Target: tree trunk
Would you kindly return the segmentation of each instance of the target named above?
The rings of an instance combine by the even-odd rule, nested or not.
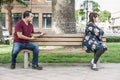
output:
[[[2,30],[1,19],[0,21],[0,45],[3,41],[3,35]],[[2,8],[0,4],[0,20],[1,18],[1,8]]]
[[[0,14],[1,12],[2,7],[0,3]]]
[[[70,33],[68,34],[76,33],[75,17],[75,0],[52,0],[52,13],[53,11],[52,18],[52,25],[53,29],[56,33],[57,34],[66,34]]]
[[[5,42],[4,41],[2,30],[2,26],[0,21],[0,44]]]
[[[5,41],[3,35],[2,27],[1,22],[0,20],[0,44],[3,44]]]
[[[8,26],[7,27],[10,35],[12,35],[12,5],[9,1],[6,6],[7,11],[8,23],[7,22]]]

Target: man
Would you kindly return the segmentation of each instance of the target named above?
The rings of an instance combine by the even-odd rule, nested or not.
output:
[[[33,52],[33,53],[32,68],[35,69],[42,70],[42,67],[38,65],[38,56],[39,50],[37,45],[31,42],[32,40],[36,40],[36,39],[33,35],[32,33],[34,33],[33,26],[30,22],[32,21],[33,16],[31,12],[29,11],[25,11],[23,14],[23,19],[17,22],[15,26],[14,33],[14,40],[12,52],[12,60],[11,69],[15,69],[16,65],[16,58],[18,54],[22,49],[26,49],[34,51]],[[44,33],[42,33],[38,36],[40,36],[44,35]]]

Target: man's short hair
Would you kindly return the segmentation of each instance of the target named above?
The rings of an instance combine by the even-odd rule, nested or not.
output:
[[[33,12],[29,11],[25,11],[23,14],[23,18],[29,17],[31,15],[29,14]]]

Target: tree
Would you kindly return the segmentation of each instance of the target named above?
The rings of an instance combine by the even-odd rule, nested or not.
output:
[[[23,5],[27,6],[27,4],[22,0],[1,0],[1,2],[4,6],[5,4],[5,9],[7,10],[8,22],[8,30],[10,35],[12,35],[12,16],[13,2],[15,1]],[[1,7],[1,6],[0,5],[0,7]]]
[[[85,11],[87,7],[86,6],[88,3],[88,1],[86,0],[83,2],[83,5],[82,3],[80,7],[82,8],[79,10],[79,14],[82,16],[82,20],[86,19],[85,18]],[[100,6],[97,2],[93,1],[89,1],[91,4],[92,2],[92,8],[93,12],[99,12],[100,10]]]
[[[0,21],[0,44],[3,40],[2,37],[3,39],[2,30],[1,20]],[[0,20],[1,18],[1,11],[3,0],[0,0]]]
[[[101,22],[105,22],[106,20],[109,21],[111,17],[111,13],[109,11],[103,10],[105,11],[100,11],[99,16],[99,21]]]
[[[81,17],[83,21],[85,19],[85,15],[81,15],[80,14],[85,14],[84,10],[82,9],[78,9],[80,10],[76,10],[75,13],[75,18],[77,22],[78,20],[78,18],[79,14]]]
[[[54,29],[53,30],[58,34],[62,34],[66,33],[64,34],[71,33],[76,33],[75,18],[75,0],[52,0],[52,13],[53,11],[52,16],[53,16],[52,21],[53,22],[52,25]]]
[[[1,14],[2,3],[3,5],[3,0],[0,0],[0,12]]]

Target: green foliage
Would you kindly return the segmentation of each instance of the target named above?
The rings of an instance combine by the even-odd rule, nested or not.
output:
[[[78,18],[79,13],[78,15],[79,10],[76,10],[75,13],[75,19],[77,22]]]
[[[103,10],[105,11],[100,11],[99,16],[100,23],[101,22],[105,22],[107,19],[109,21],[111,17],[111,13],[109,11]]]
[[[88,2],[92,3],[94,13],[95,11],[98,12],[100,11],[100,5],[96,2],[91,0]],[[88,0],[85,0],[81,6],[82,7],[83,7],[84,11],[86,9],[87,1]]]
[[[0,0],[0,14],[1,12],[1,8],[3,7],[1,7],[3,3],[3,0]]]
[[[85,18],[85,12],[86,8],[87,0],[85,0],[81,6],[82,9],[78,10],[80,11],[80,15],[82,16],[82,20],[86,19]],[[97,2],[90,0],[92,1],[88,1],[92,3],[94,13],[95,12],[99,12],[100,10],[100,6]]]
[[[79,15],[80,14],[82,18],[83,21],[85,18],[85,13],[83,9],[80,9]],[[83,16],[83,14],[84,14],[84,15]]]
[[[27,8],[28,4],[22,0],[16,0],[17,2],[21,4],[26,6]]]
[[[3,0],[0,0],[0,5],[4,4],[3,3]]]
[[[100,6],[97,2],[93,1],[89,1],[92,3],[93,7],[93,11],[95,12],[99,12],[100,10]]]
[[[107,36],[106,39],[107,42],[120,42],[120,36]]]
[[[15,1],[21,4],[26,6],[26,8],[28,4],[22,0],[0,0],[0,14],[1,12],[1,5],[4,4],[5,4],[5,5],[9,3],[13,3]],[[10,7],[13,8],[13,5]]]
[[[83,21],[85,19],[85,15],[82,15],[86,13],[82,10],[84,9],[79,9],[81,10],[76,10],[75,15],[76,22],[78,20],[78,16],[79,14],[82,18]]]
[[[3,0],[4,5],[5,4],[9,3],[13,3],[15,1],[23,5],[27,6],[27,3],[22,0]]]

